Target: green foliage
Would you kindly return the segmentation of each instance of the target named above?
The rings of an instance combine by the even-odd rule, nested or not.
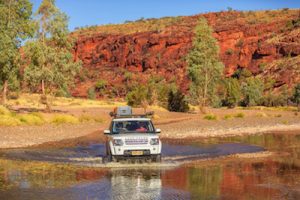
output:
[[[233,49],[230,48],[226,50],[225,53],[227,55],[233,55],[234,53]]]
[[[280,89],[279,93],[276,94],[271,91],[267,93],[263,96],[263,100],[262,105],[265,106],[271,107],[286,106],[288,105],[289,98],[289,94],[287,86],[285,85]]]
[[[92,100],[96,99],[96,96],[95,89],[96,88],[93,87],[89,88],[87,93],[88,99],[92,99]]]
[[[2,0],[0,3],[0,66],[0,82],[3,86],[3,101],[6,101],[6,96],[7,84],[3,84],[11,79],[15,79],[19,71],[20,64],[21,62],[19,50],[22,40],[24,40],[31,36],[33,31],[33,25],[31,22],[32,6],[29,0],[21,0],[17,1],[13,0]]]
[[[177,92],[170,91],[169,93],[168,100],[168,110],[174,112],[187,112],[189,109],[189,107],[184,95],[180,90],[175,91]]]
[[[233,108],[231,107],[235,107],[238,104],[241,99],[241,95],[242,96],[240,84],[238,80],[234,78],[229,78],[225,80],[225,84],[226,92],[223,104],[223,105]]]
[[[72,96],[67,85],[63,85],[56,91],[55,96],[60,97],[65,97],[69,98],[72,97]]]
[[[146,87],[144,86],[138,85],[131,91],[127,94],[126,99],[128,105],[136,107],[139,106],[141,106],[144,101],[147,101],[147,97],[148,91]]]
[[[204,116],[203,119],[210,120],[217,120],[217,116],[213,114],[208,114]]]
[[[191,90],[191,97],[203,106],[206,106],[208,101],[215,93],[216,85],[220,79],[223,71],[224,66],[219,60],[219,48],[216,40],[212,35],[212,31],[211,27],[207,23],[207,22],[204,18],[200,18],[197,26],[195,30],[195,37],[193,41],[193,46],[187,57],[188,69],[188,75],[191,81],[190,92]]]
[[[147,86],[148,93],[147,98],[150,105],[159,105],[166,108],[168,107],[168,96],[171,90],[172,91],[174,92],[177,91],[177,86],[175,82],[167,82],[164,77],[155,75],[152,75],[148,81]]]
[[[95,85],[95,88],[97,91],[101,91],[103,88],[104,90],[107,85],[107,81],[105,80],[98,80]]]
[[[34,114],[27,114],[19,115],[17,118],[23,123],[27,125],[43,125],[45,122],[44,118],[41,115],[33,113]]]
[[[72,42],[69,38],[68,25],[68,17],[57,8],[54,0],[43,0],[37,11],[36,28],[36,36],[34,40],[26,43],[25,50],[25,54],[30,64],[26,67],[24,77],[28,84],[32,88],[36,87],[41,84],[42,86],[42,92],[44,96],[47,93],[54,93],[52,92],[69,85],[73,82],[75,76],[79,71],[81,66],[81,62],[74,62],[73,57],[71,52]]]
[[[246,80],[242,85],[242,91],[244,98],[242,104],[242,105],[247,106],[253,106],[260,105],[260,104],[262,101],[263,92],[264,88],[264,85],[262,80],[256,77],[251,77],[247,79]]]
[[[10,111],[6,108],[2,106],[0,106],[0,126],[9,126],[28,125],[43,125],[45,122],[43,116],[37,113],[23,114],[17,114]]]
[[[299,106],[300,104],[300,84],[299,83],[295,86],[292,97],[292,101],[295,103]]]
[[[234,73],[232,76],[232,78],[236,78],[240,80],[243,80],[252,76],[252,74],[248,69],[242,68],[238,68]]]

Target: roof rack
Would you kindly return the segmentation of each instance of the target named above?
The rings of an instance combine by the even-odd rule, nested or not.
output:
[[[120,107],[115,107],[113,111],[109,113],[111,117],[116,118],[143,118],[148,117],[154,115],[154,113],[153,111],[149,112],[147,112],[144,114],[132,114],[132,108],[129,106],[122,106]]]
[[[118,115],[117,113],[113,112],[111,112],[109,113],[111,117],[116,118],[145,118],[150,117],[154,115],[154,113],[152,110],[151,112],[147,112],[144,114],[139,114],[123,115]]]

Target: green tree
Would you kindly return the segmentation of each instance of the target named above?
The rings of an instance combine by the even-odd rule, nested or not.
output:
[[[263,93],[264,89],[264,85],[262,80],[257,77],[251,77],[247,79],[246,80],[243,84],[242,82],[242,91],[244,99],[243,100],[242,104],[245,106],[253,106],[260,105],[262,102]]]
[[[224,104],[229,107],[231,108],[234,107],[238,104],[241,99],[241,94],[242,96],[240,84],[238,80],[234,78],[229,78],[225,80],[225,86],[226,94],[225,92]]]
[[[75,76],[79,71],[81,66],[81,62],[75,62],[71,53],[72,43],[71,39],[69,38],[68,25],[68,17],[55,6],[55,0],[43,0],[36,14],[36,36],[34,40],[27,43],[25,48],[26,56],[30,59],[29,65],[25,70],[25,78],[29,85],[36,86],[40,85],[42,94],[41,99],[44,104],[46,104],[48,110],[52,110],[47,98],[47,94],[54,92],[56,90],[71,84]]]
[[[169,93],[168,100],[168,109],[169,111],[178,112],[187,112],[189,109],[189,107],[184,95],[180,90],[178,90],[175,92],[171,90]]]
[[[2,103],[6,105],[7,94],[9,81],[16,79],[17,75],[19,71],[20,61],[20,53],[19,48],[21,44],[22,40],[26,39],[32,35],[33,31],[33,27],[31,22],[32,6],[29,0],[0,0],[0,79],[2,87]]]
[[[195,30],[195,37],[193,41],[193,46],[187,57],[188,69],[188,74],[191,81],[191,86],[190,86],[192,98],[195,98],[200,107],[201,108],[206,107],[213,95],[215,95],[216,86],[221,77],[224,67],[222,63],[219,59],[219,48],[216,40],[212,35],[213,31],[209,26],[204,18],[200,18]]]
[[[298,108],[298,111],[300,111],[300,84],[297,84],[294,89],[294,90],[292,98],[293,102],[297,104]]]
[[[142,86],[138,85],[134,87],[133,90],[128,93],[126,97],[127,103],[130,106],[135,106],[133,107],[140,106],[146,102],[144,101],[147,101],[148,88],[144,86]]]

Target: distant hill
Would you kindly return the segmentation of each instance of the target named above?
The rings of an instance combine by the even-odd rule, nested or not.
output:
[[[189,80],[186,75],[187,66],[185,62],[185,57],[192,46],[193,32],[199,17],[204,16],[214,30],[214,37],[218,40],[220,48],[220,57],[225,66],[225,76],[232,76],[238,69],[246,68],[256,76],[262,76],[265,81],[273,81],[274,90],[286,84],[290,88],[296,83],[300,83],[300,10],[281,9],[283,10],[252,11],[244,12],[234,11],[211,13],[200,15],[180,17],[170,17],[158,19],[141,19],[137,21],[114,25],[96,26],[78,29],[71,34],[76,40],[74,51],[75,59],[82,59],[84,67],[76,82],[76,87],[72,92],[74,96],[86,97],[88,89],[95,86],[98,81],[106,82],[106,88],[116,90],[116,96],[123,96],[122,87],[126,81],[138,81],[144,84],[151,75],[163,76],[169,81],[175,81],[185,91],[188,87]],[[127,79],[130,74],[131,80]]]

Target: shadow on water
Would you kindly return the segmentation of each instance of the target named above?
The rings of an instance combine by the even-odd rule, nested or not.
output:
[[[26,162],[6,160],[0,161],[0,199],[122,199],[300,199],[300,135],[290,135],[270,134],[257,136],[237,137],[223,139],[217,138],[207,141],[194,141],[189,144],[165,144],[163,152],[166,162],[173,157],[179,161],[193,158],[212,157],[237,153],[255,152],[260,151],[264,148],[268,150],[285,152],[285,156],[273,157],[265,159],[249,159],[242,161],[217,162],[206,165],[197,164],[190,166],[185,165],[168,169],[131,169],[74,167],[68,165],[50,164],[42,164],[38,162]],[[95,162],[87,159],[100,156],[103,152],[103,145],[99,144],[86,147],[82,147],[54,150],[42,150],[41,152],[29,150],[14,150],[5,154],[14,158],[21,158],[27,160],[43,158],[40,160],[65,162],[67,158],[84,158],[88,162]],[[81,162],[72,160],[67,163]]]

